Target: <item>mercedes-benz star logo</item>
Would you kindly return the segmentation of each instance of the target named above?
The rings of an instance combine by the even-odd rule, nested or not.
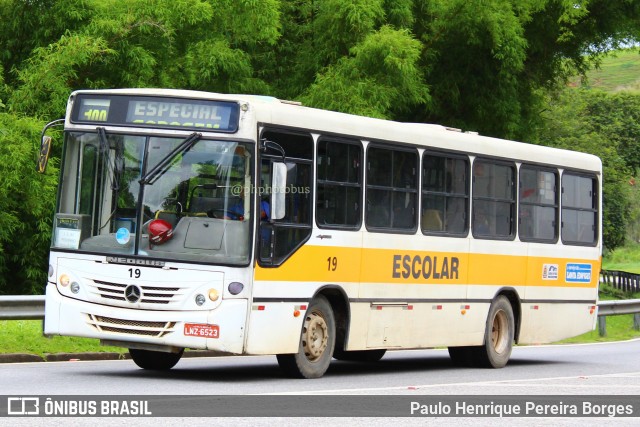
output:
[[[131,303],[135,303],[139,301],[141,297],[142,293],[140,288],[138,286],[134,285],[130,285],[125,288],[124,294],[127,301]]]

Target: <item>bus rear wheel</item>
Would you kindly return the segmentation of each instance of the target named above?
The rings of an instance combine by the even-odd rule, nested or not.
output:
[[[298,352],[294,354],[280,354],[276,356],[280,367],[287,375],[297,378],[318,378],[324,375],[330,364],[335,344],[335,317],[331,306],[325,297],[320,295],[313,300],[309,306],[305,315],[300,338]]]
[[[136,365],[143,369],[152,370],[169,370],[175,366],[183,355],[184,349],[182,349],[176,353],[154,351],[137,349],[128,349],[132,359]]]
[[[501,368],[506,365],[511,355],[515,333],[515,326],[513,309],[508,299],[504,296],[499,296],[492,304],[489,311],[485,331],[484,345],[477,348],[477,356],[476,361],[479,366],[490,368]]]

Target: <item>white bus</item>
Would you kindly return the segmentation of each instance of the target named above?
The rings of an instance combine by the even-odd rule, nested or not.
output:
[[[165,370],[175,366],[185,349],[207,349],[233,355],[277,355],[278,364],[292,377],[322,377],[333,359],[378,361],[387,350],[447,347],[454,363],[500,368],[507,364],[514,343],[548,343],[587,332],[595,327],[602,240],[601,200],[602,170],[600,159],[591,155],[481,136],[437,125],[393,122],[314,109],[268,97],[153,89],[81,90],[70,95],[64,125],[64,145],[46,291],[45,333],[100,339],[103,344],[128,348],[134,362],[143,369]],[[43,156],[48,150],[49,139],[43,138]]]

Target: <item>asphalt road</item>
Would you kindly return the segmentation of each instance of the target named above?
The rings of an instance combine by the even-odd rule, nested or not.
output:
[[[388,352],[379,363],[358,363],[334,361],[324,378],[312,380],[296,380],[283,377],[274,356],[216,357],[184,358],[170,371],[162,373],[140,370],[131,360],[115,361],[78,361],[34,363],[0,364],[1,394],[108,394],[112,395],[181,394],[227,395],[232,394],[327,394],[331,395],[362,394],[390,395],[407,394],[640,394],[640,340],[615,343],[521,347],[515,347],[509,365],[502,369],[457,368],[452,365],[446,350],[429,350]]]
[[[305,396],[312,395],[402,396],[461,395],[631,395],[640,396],[640,340],[615,343],[521,347],[514,348],[510,363],[503,369],[456,368],[451,364],[446,350],[430,350],[389,352],[379,363],[351,363],[334,361],[325,377],[314,380],[296,380],[283,377],[274,357],[208,357],[183,359],[171,371],[160,373],[141,370],[131,361],[80,361],[1,364],[0,369],[1,395],[137,395],[287,395]],[[457,418],[439,420],[451,425],[487,425],[491,424],[518,425],[540,425],[541,419],[491,419],[487,419]],[[615,420],[604,418],[595,423],[578,419],[545,419],[557,425],[636,425],[639,419]],[[349,425],[383,425],[398,424],[385,418],[351,419]],[[304,425],[345,425],[346,419],[305,419]],[[296,425],[269,417],[268,419],[251,419],[251,425]],[[226,418],[198,425],[238,425],[233,419]],[[187,418],[182,420],[172,419],[171,423],[194,423],[197,419]],[[406,418],[402,424],[419,425],[416,419]],[[134,425],[155,425],[149,421],[138,419]],[[26,419],[15,419],[17,425],[29,425]],[[118,425],[118,419],[108,419],[108,425]],[[75,425],[88,425],[88,419],[80,420]]]

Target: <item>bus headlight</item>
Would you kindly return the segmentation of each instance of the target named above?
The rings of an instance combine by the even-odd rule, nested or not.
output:
[[[79,283],[75,282],[74,282],[72,283],[71,284],[70,289],[72,293],[76,294],[80,291],[80,287]]]
[[[70,281],[69,275],[63,274],[61,276],[60,274],[59,281],[60,285],[65,287],[69,285]]]

